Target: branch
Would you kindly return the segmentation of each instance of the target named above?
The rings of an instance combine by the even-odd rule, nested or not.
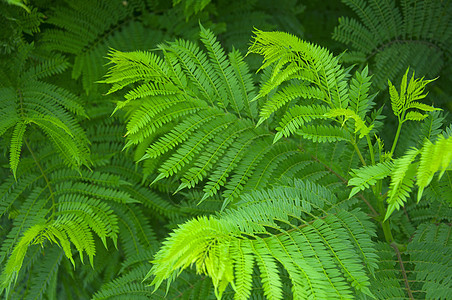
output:
[[[394,242],[389,245],[394,249],[394,250],[396,254],[400,265],[401,271],[404,281],[406,290],[410,299],[414,300],[415,299],[410,288],[408,280],[404,266],[403,261],[401,257],[401,254],[396,244]]]
[[[332,169],[321,161],[315,156],[311,155],[311,158],[317,162],[318,162],[324,166],[329,172],[333,174],[338,178],[346,185],[348,184],[348,181],[347,180]],[[364,202],[369,208],[373,214],[372,218],[373,217],[375,217],[379,216],[378,212],[377,212],[365,197],[360,193],[357,193],[358,197],[364,201]]]

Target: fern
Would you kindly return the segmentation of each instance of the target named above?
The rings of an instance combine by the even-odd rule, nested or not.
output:
[[[374,76],[374,85],[380,89],[384,88],[388,78],[392,80],[401,77],[405,69],[410,66],[414,68],[418,74],[425,75],[431,77],[437,76],[444,65],[446,57],[450,50],[450,14],[452,7],[449,1],[442,2],[434,1],[417,1],[413,0],[400,1],[400,8],[395,1],[352,1],[344,0],[343,2],[353,10],[359,19],[344,17],[339,18],[339,24],[334,30],[333,38],[338,41],[351,47],[351,51],[346,54],[341,58],[345,61],[363,64],[371,63]]]
[[[85,134],[75,118],[77,115],[87,117],[76,96],[67,90],[58,87],[38,80],[38,79],[62,72],[68,66],[64,60],[57,59],[52,61],[44,61],[35,67],[19,70],[25,72],[12,80],[16,83],[10,86],[1,86],[0,90],[2,117],[0,123],[0,134],[4,135],[10,128],[15,127],[11,138],[10,157],[10,167],[15,177],[24,140],[27,127],[34,124],[47,135],[54,144],[55,148],[70,166],[77,168],[84,164],[88,164],[89,151],[87,147],[88,141]],[[19,63],[24,65],[29,52],[33,48],[27,48],[17,58]]]
[[[428,140],[426,140],[422,149],[418,150],[414,148],[406,153],[404,157],[398,159],[395,163],[393,172],[391,175],[391,182],[388,201],[389,205],[386,218],[405,201],[414,185],[414,177],[416,174],[416,183],[418,187],[418,192],[417,201],[419,202],[422,196],[424,189],[432,180],[435,173],[440,170],[439,179],[451,163],[452,159],[450,155],[451,151],[451,138],[445,139],[443,135],[439,135],[436,145],[432,143]],[[420,154],[420,162],[414,162],[415,158]]]
[[[165,278],[170,283],[180,271],[195,263],[198,272],[207,274],[212,277],[217,296],[221,296],[228,283],[234,284],[236,291],[236,298],[245,298],[249,297],[254,261],[259,269],[265,296],[271,298],[282,298],[281,285],[278,281],[279,273],[276,262],[280,262],[291,278],[295,298],[346,296],[350,294],[350,286],[343,284],[347,281],[356,289],[369,293],[367,279],[359,262],[356,258],[356,252],[373,262],[374,258],[370,237],[366,235],[366,229],[359,223],[352,222],[358,212],[350,213],[326,214],[322,213],[325,203],[319,198],[301,198],[296,189],[277,187],[271,190],[253,193],[246,197],[245,205],[235,210],[228,210],[216,217],[204,217],[192,220],[182,225],[165,244],[156,256],[153,267],[147,276],[156,275],[152,283],[158,287]],[[350,243],[354,241],[361,251],[354,248],[351,244],[347,247],[338,246],[342,243]],[[347,226],[342,228],[341,222]],[[296,257],[292,253],[298,253]]]
[[[450,280],[450,252],[451,248],[449,239],[450,231],[450,226],[443,224],[439,226],[425,224],[419,227],[412,242],[408,246],[407,250],[415,266],[414,271],[416,281],[419,281],[422,287],[420,292],[425,295],[425,298],[433,298],[438,299],[443,298],[447,298],[451,290]],[[449,274],[445,276],[443,274]]]
[[[56,6],[48,22],[56,27],[44,33],[43,41],[49,50],[62,52],[75,55],[74,65],[72,71],[72,76],[75,80],[82,76],[83,87],[87,93],[95,92],[98,88],[94,83],[101,78],[105,71],[102,63],[94,63],[102,60],[108,48],[113,46],[124,49],[148,48],[154,45],[163,35],[159,32],[149,36],[141,22],[136,22],[133,18],[134,13],[138,13],[144,9],[143,4],[139,1],[132,1],[112,3],[105,3],[101,1],[80,1],[76,3],[67,1],[66,5]],[[113,29],[120,26],[121,30]],[[135,37],[131,41],[130,37]]]
[[[451,181],[449,79],[450,1],[312,1],[303,6],[297,0],[269,1],[178,1],[104,1],[54,2],[0,2],[0,164],[0,295],[6,299],[292,299],[445,299],[450,292],[449,259]],[[333,36],[351,48],[342,53],[341,44],[329,39],[336,18],[341,18]]]
[[[206,54],[194,44],[184,41],[179,41],[159,46],[163,51],[163,59],[152,53],[137,52],[125,53],[114,51],[110,53],[113,64],[104,82],[113,85],[109,92],[114,92],[133,82],[140,82],[139,86],[126,94],[126,101],[119,104],[118,108],[131,107],[131,116],[128,125],[128,146],[141,143],[148,138],[154,139],[155,134],[163,129],[156,141],[150,144],[141,160],[166,158],[160,164],[154,182],[176,175],[182,179],[178,189],[190,188],[206,180],[203,200],[216,194],[224,186],[225,204],[237,197],[240,191],[253,174],[261,171],[255,169],[263,155],[273,147],[266,137],[268,134],[263,130],[252,128],[256,110],[251,100],[254,92],[247,66],[238,52],[233,52],[227,57],[216,40],[212,32],[201,27],[201,40],[207,49]],[[132,100],[140,97],[144,100],[137,109],[133,105]],[[262,149],[262,154],[249,156],[257,147]],[[169,123],[174,124],[173,128],[169,130],[162,126]],[[225,185],[226,180],[230,177],[232,182]],[[150,79],[150,83],[140,84]],[[209,104],[217,106],[210,109]],[[126,78],[123,72],[130,74]]]
[[[376,184],[377,180],[380,180],[389,176],[391,172],[394,168],[393,164],[389,162],[381,163],[371,166],[366,166],[361,168],[357,170],[352,170],[351,173],[352,178],[348,181],[348,185],[354,186],[351,192],[349,197],[353,196],[360,191],[370,187]]]

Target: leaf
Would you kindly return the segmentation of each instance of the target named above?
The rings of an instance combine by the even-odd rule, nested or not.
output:
[[[16,173],[19,162],[20,154],[21,154],[22,144],[24,136],[25,131],[27,126],[24,122],[18,122],[15,127],[13,133],[11,140],[10,157],[10,167],[13,173],[14,177],[16,177]]]
[[[437,171],[441,171],[438,177],[440,179],[446,170],[452,163],[452,137],[450,136],[446,139],[443,135],[439,135],[438,138],[434,144],[428,140],[425,140],[424,144],[420,152],[421,156],[419,166],[417,170],[417,180],[416,182],[419,188],[418,192],[417,201],[419,202],[422,196],[424,188],[430,183],[434,175]]]
[[[412,163],[420,152],[418,149],[412,148],[406,152],[404,156],[395,160],[394,163],[393,170],[391,174],[391,181],[387,199],[388,205],[387,211],[385,217],[386,221],[395,209],[399,209],[404,203],[408,197],[414,184],[414,178],[417,165]]]
[[[384,179],[392,173],[394,166],[392,162],[385,162],[379,163],[371,166],[364,166],[359,169],[354,169],[349,173],[352,177],[348,182],[348,186],[354,186],[350,193],[349,198],[353,197],[358,192],[376,184],[378,180]]]

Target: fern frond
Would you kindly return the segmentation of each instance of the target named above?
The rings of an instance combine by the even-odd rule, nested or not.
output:
[[[307,43],[290,34],[282,32],[272,32],[254,31],[255,36],[253,43],[248,52],[259,54],[264,57],[264,62],[260,70],[274,64],[271,77],[262,87],[258,97],[263,97],[269,94],[273,90],[284,82],[290,79],[296,78],[305,80],[320,89],[323,93],[322,100],[331,106],[337,108],[346,108],[348,105],[348,98],[346,97],[347,87],[346,80],[349,74],[338,64],[338,59],[326,50],[318,46]]]
[[[138,299],[149,299],[148,295],[153,291],[142,282],[142,278],[146,275],[146,271],[148,268],[148,264],[143,262],[142,265],[131,270],[131,271],[107,284],[99,291],[94,295],[92,299],[109,299],[114,298],[125,299],[129,298]]]
[[[179,144],[189,138],[192,133],[204,124],[212,119],[213,119],[222,115],[222,113],[215,110],[206,109],[208,110],[201,110],[198,114],[188,117],[180,123],[172,128],[173,129],[164,136],[154,143],[150,145],[142,159],[149,158],[156,158],[172,149]]]
[[[355,129],[354,133],[358,133],[359,131],[359,138],[361,138],[369,134],[373,126],[374,125],[366,126],[365,122],[357,113],[350,109],[330,109],[325,115],[330,118],[333,118],[342,117],[343,121],[344,122],[345,122],[349,119],[353,119],[355,124]]]
[[[205,198],[213,196],[224,186],[228,177],[234,178],[234,182],[225,187],[226,193],[234,199],[254,173],[254,167],[245,166],[245,162],[254,161],[256,165],[263,157],[254,155],[252,149],[259,149],[263,144],[256,145],[269,133],[262,129],[254,129],[252,125],[256,116],[256,103],[249,103],[255,93],[251,75],[248,72],[248,67],[239,52],[232,52],[227,56],[212,32],[201,27],[201,41],[205,46],[206,52],[192,42],[180,40],[159,45],[159,49],[163,51],[163,59],[152,54],[112,52],[110,58],[113,65],[104,81],[113,84],[112,91],[122,88],[133,81],[152,83],[167,82],[175,87],[176,95],[152,95],[142,98],[141,104],[129,99],[119,104],[118,108],[129,109],[129,117],[126,148],[135,145],[140,145],[140,154],[147,147],[146,153],[138,159],[158,170],[154,183],[171,176],[176,176],[181,182],[176,191],[204,183]],[[153,64],[157,65],[158,72],[153,71]],[[153,74],[145,78],[141,74]],[[116,82],[121,82],[120,86],[115,86]],[[146,64],[135,63],[141,60]],[[146,167],[149,173],[154,171]]]
[[[89,160],[89,151],[85,145],[80,143],[78,139],[80,137],[75,137],[65,124],[58,119],[48,116],[50,117],[34,117],[29,119],[29,122],[35,123],[48,137],[54,145],[56,149],[68,165],[77,168],[83,165],[87,165]]]
[[[260,110],[259,115],[260,118],[258,124],[259,125],[270,117],[274,113],[279,109],[285,104],[291,101],[300,97],[310,99],[312,98],[322,100],[324,96],[323,92],[319,88],[307,86],[302,86],[298,84],[290,84],[274,94],[269,100],[264,103]]]
[[[201,148],[211,139],[217,134],[221,131],[225,129],[232,124],[235,119],[229,115],[225,115],[224,117],[217,118],[209,124],[209,128],[194,134],[196,138],[195,138],[181,145],[173,156],[169,159],[164,162],[159,169],[159,174],[154,181],[162,179],[172,175],[183,168],[196,154],[200,152]]]
[[[295,161],[298,163],[301,161],[300,157],[302,155],[302,151],[294,145],[290,145],[283,143],[276,143],[270,146],[272,147],[265,153],[265,159],[260,161],[260,163],[256,165],[256,171],[254,175],[247,182],[243,187],[243,192],[248,192],[264,188],[276,178],[275,176],[279,170],[286,170],[281,163],[286,163],[296,157]]]
[[[451,18],[452,7],[449,2],[438,2],[433,1],[419,2],[415,0],[402,1],[399,6],[396,1],[362,0],[364,1],[343,0],[357,15],[359,19],[344,17],[339,18],[339,24],[334,30],[333,39],[350,46],[352,51],[344,54],[343,60],[353,63],[371,63],[371,69],[374,74],[373,83],[379,89],[385,88],[388,79],[393,80],[402,76],[407,67],[412,67],[420,75],[432,77],[437,76],[444,65],[444,57],[450,52]]]
[[[66,53],[76,56],[72,72],[72,78],[77,79],[82,75],[82,84],[87,94],[97,91],[98,87],[95,83],[105,72],[105,68],[102,63],[92,63],[102,61],[110,46],[125,51],[135,49],[148,49],[161,41],[162,33],[152,30],[146,30],[142,23],[133,20],[133,14],[143,9],[143,3],[131,1],[125,5],[120,2],[112,3],[105,3],[101,1],[81,1],[56,6],[47,21],[55,27],[45,31],[42,38],[45,46],[48,50]],[[113,27],[119,27],[121,31],[117,28],[112,31]]]
[[[447,298],[450,294],[452,290],[451,277],[450,275],[452,271],[451,259],[452,251],[450,238],[451,230],[451,226],[444,224],[434,225],[436,224],[426,224],[419,227],[412,241],[408,244],[407,249],[410,259],[415,264],[414,272],[416,281],[420,282],[422,286],[422,291],[426,299],[438,299]]]
[[[14,206],[14,202],[21,198],[22,194],[29,189],[32,188],[36,180],[36,174],[28,174],[15,178],[11,176],[5,179],[0,187],[0,218],[4,215]]]
[[[209,142],[209,144],[204,153],[199,156],[195,164],[183,176],[181,185],[177,188],[179,190],[186,187],[190,188],[195,186],[199,182],[203,180],[207,174],[213,167],[221,157],[226,149],[228,147],[233,143],[242,132],[253,129],[250,123],[240,122],[228,127],[221,135],[217,135],[214,139]]]
[[[414,148],[407,151],[405,155],[394,162],[393,171],[391,175],[391,179],[390,188],[388,192],[388,197],[387,201],[389,205],[388,206],[385,218],[385,220],[390,216],[395,209],[399,209],[403,204],[409,196],[409,194],[414,184],[414,178],[416,169],[416,165],[413,162],[418,154],[419,154],[419,150]]]
[[[349,173],[352,177],[348,182],[348,186],[354,186],[351,191],[349,197],[350,198],[360,191],[370,187],[376,184],[377,180],[380,180],[390,175],[394,167],[393,163],[389,162],[385,162],[379,163],[371,166],[364,166],[359,169],[354,169]]]
[[[436,140],[434,144],[428,140],[425,140],[424,146],[420,151],[420,163],[417,172],[417,180],[416,182],[419,188],[418,193],[417,202],[421,199],[424,189],[431,181],[433,177],[436,172],[442,170],[438,176],[440,180],[446,169],[450,167],[452,160],[452,137],[445,138],[443,135],[439,135],[438,139]]]
[[[268,141],[264,142],[258,142],[254,145],[256,150],[253,151],[253,156],[249,155],[245,157],[238,163],[234,173],[226,184],[225,186],[225,190],[223,193],[223,197],[225,197],[225,201],[223,207],[233,199],[237,197],[240,193],[246,183],[249,179],[254,173],[256,165],[264,158],[270,149]]]
[[[10,167],[13,173],[14,177],[16,177],[16,172],[21,152],[23,140],[26,128],[26,124],[21,122],[17,123],[14,129],[13,135],[11,139],[10,158]]]
[[[220,44],[216,39],[215,35],[209,30],[201,26],[200,35],[201,41],[205,46],[211,62],[216,72],[219,76],[220,95],[223,99],[223,106],[226,107],[230,106],[241,118],[240,112],[243,110],[248,99],[242,96],[247,94],[246,91],[241,91],[242,86],[239,83],[236,76],[231,76],[234,71]]]
[[[173,0],[173,6],[175,6],[180,5],[184,7],[184,14],[186,18],[187,19],[188,19],[193,15],[195,15],[204,9],[211,1],[212,0]]]
[[[371,277],[371,281],[372,291],[377,299],[405,299],[408,297],[403,283],[401,272],[394,250],[391,246],[386,243],[379,242],[375,244],[376,252],[379,258],[378,266],[379,266],[375,273],[375,277]]]
[[[131,100],[151,95],[170,94],[176,93],[177,89],[171,79],[166,70],[160,57],[153,53],[144,51],[124,52],[112,49],[108,52],[108,59],[112,65],[106,75],[104,80],[98,81],[101,83],[113,84],[107,93],[109,94],[122,89],[127,85],[139,82],[143,82],[143,84],[137,87],[125,95],[127,101],[121,104],[122,106]],[[153,84],[148,83],[152,80],[158,80]]]
[[[297,132],[297,130],[301,127],[306,123],[308,123],[312,120],[317,119],[324,119],[327,117],[325,115],[328,110],[327,106],[319,105],[305,106],[301,106],[295,105],[288,110],[282,118],[278,125],[281,125],[275,129],[279,132],[275,136],[274,143],[283,136],[287,137]]]
[[[226,185],[226,181],[232,172],[247,153],[253,143],[260,138],[262,138],[266,135],[257,135],[250,132],[245,132],[241,137],[237,139],[225,153],[222,160],[218,162],[216,169],[212,171],[210,178],[204,186],[203,191],[204,191],[204,195],[201,201],[216,194],[222,186]]]
[[[344,128],[330,125],[303,125],[296,133],[301,136],[314,142],[324,143],[327,142],[346,141],[350,141],[350,133],[346,130]]]
[[[54,59],[44,60],[40,64],[32,65],[26,69],[26,61],[31,53],[27,52],[19,56],[18,65],[23,64],[17,76],[15,85],[0,89],[1,109],[0,134],[4,135],[11,127],[15,127],[11,138],[10,155],[10,167],[15,177],[18,164],[25,132],[31,122],[39,126],[54,143],[56,149],[60,151],[61,156],[66,158],[67,164],[77,168],[83,164],[88,165],[89,158],[88,140],[85,133],[77,121],[75,116],[87,117],[86,113],[77,96],[65,89],[49,83],[37,80],[58,73],[65,69],[68,64],[58,56]],[[28,131],[27,135],[32,135],[32,132]]]
[[[191,220],[180,226],[164,244],[163,248],[156,254],[153,266],[147,276],[155,276],[152,283],[157,289],[165,278],[170,285],[180,271],[195,263],[198,272],[206,274],[212,277],[218,298],[230,282],[236,289],[236,294],[239,299],[249,295],[251,269],[255,262],[258,267],[265,296],[282,299],[280,277],[280,272],[276,262],[280,263],[289,274],[297,297],[320,296],[332,297],[336,296],[350,297],[350,288],[345,280],[349,281],[355,288],[369,294],[367,279],[355,251],[362,252],[375,263],[370,237],[366,236],[363,224],[346,221],[354,214],[339,216],[350,226],[346,231],[333,213],[320,218],[315,216],[311,223],[302,216],[310,218],[319,211],[322,216],[322,206],[313,205],[296,194],[279,187],[272,190],[258,192],[248,195],[254,200],[234,210],[228,210],[216,217],[201,217]],[[362,237],[363,241],[351,238],[362,247],[358,251],[350,242],[349,237]],[[238,279],[241,275],[245,275],[245,279]],[[297,226],[289,220],[296,220]],[[350,244],[346,248],[343,243]],[[361,220],[363,216],[355,217]],[[240,255],[231,256],[235,253]]]
[[[238,90],[240,91],[241,95],[239,99],[244,102],[245,112],[247,112],[247,116],[253,119],[256,118],[257,112],[257,105],[250,102],[256,95],[256,88],[253,81],[248,64],[244,60],[243,56],[241,54],[238,50],[234,50],[228,54],[229,61],[232,67],[239,86]]]
[[[111,238],[116,243],[118,227],[117,226],[117,218],[111,209],[107,204],[96,199],[88,198],[82,196],[64,195],[59,198],[55,215],[60,222],[72,220],[87,224],[91,230],[95,232],[100,238],[106,248],[106,237]]]
[[[60,74],[68,68],[69,64],[64,56],[59,55],[55,55],[50,59],[44,61],[32,67],[26,72],[22,73],[22,77],[24,81],[33,80],[37,80],[57,74]]]
[[[371,84],[371,76],[368,75],[368,65],[360,72],[356,72],[350,82],[350,88],[349,92],[350,100],[350,108],[362,119],[364,119],[366,115],[372,108],[374,104],[372,100],[376,95],[369,96],[369,92]]]
[[[38,262],[36,266],[37,270],[30,283],[31,287],[29,294],[38,299],[44,298],[44,295],[56,295],[57,286],[56,284],[58,277],[59,270],[62,260],[64,256],[64,252],[58,247],[49,247],[48,251],[45,252],[45,256]]]
[[[38,235],[45,229],[45,225],[41,224],[36,224],[25,231],[24,236],[20,239],[19,243],[15,246],[7,263],[1,274],[1,291],[6,290],[6,295],[8,296],[11,286],[17,279],[19,270],[22,266],[25,255],[29,246]],[[63,238],[63,244],[65,248],[66,255],[71,255],[70,251],[67,247],[67,243],[64,243],[65,239]]]

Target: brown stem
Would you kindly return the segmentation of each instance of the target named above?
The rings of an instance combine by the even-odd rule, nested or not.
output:
[[[410,288],[409,283],[404,266],[400,251],[395,243],[391,243],[390,245],[394,250],[397,256],[401,270],[402,275],[404,280],[406,290],[410,299],[415,299]]]
[[[346,185],[347,185],[348,181],[332,169],[328,166],[322,162],[315,156],[310,156],[317,162],[318,162],[324,166],[329,172],[333,174],[338,178]],[[360,193],[357,193],[358,197],[364,201],[364,202],[369,208],[373,214],[373,217],[375,217],[379,215],[378,213],[372,206],[364,196]]]

